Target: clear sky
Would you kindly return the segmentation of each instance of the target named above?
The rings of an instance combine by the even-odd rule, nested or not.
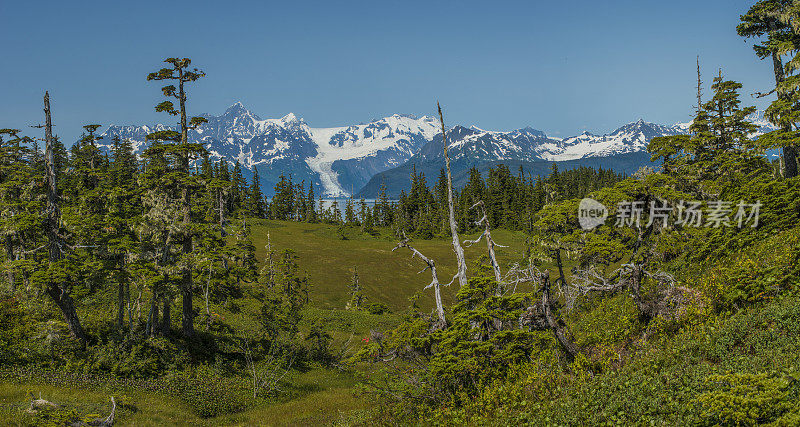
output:
[[[765,107],[749,94],[770,89],[771,62],[757,60],[748,43],[734,33],[738,18],[755,0],[461,1],[202,1],[74,1],[0,0],[0,127],[26,128],[32,136],[40,132],[27,126],[42,122],[41,100],[46,89],[51,91],[55,130],[68,143],[78,137],[82,124],[149,124],[175,121],[152,108],[160,99],[159,82],[146,82],[146,74],[159,68],[163,59],[170,56],[190,57],[208,76],[190,88],[189,113],[220,113],[237,100],[264,119],[293,112],[315,127],[355,124],[395,113],[434,114],[437,98],[443,104],[447,124],[475,125],[489,130],[507,130],[530,126],[562,138],[587,129],[600,134],[639,118],[665,124],[688,120],[694,102],[695,58],[699,53],[707,85],[720,66],[729,78],[743,82],[745,103]]]

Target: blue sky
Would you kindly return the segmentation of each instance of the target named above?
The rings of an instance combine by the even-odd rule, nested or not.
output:
[[[41,99],[45,89],[50,90],[56,131],[68,143],[79,136],[82,124],[148,124],[173,121],[152,109],[160,99],[159,83],[145,82],[146,73],[158,69],[166,56],[186,56],[209,75],[190,88],[189,113],[220,113],[237,100],[264,119],[293,112],[315,127],[353,124],[396,113],[434,114],[436,99],[443,104],[447,124],[476,125],[484,129],[505,130],[531,126],[555,136],[569,136],[587,129],[601,134],[638,118],[665,124],[688,120],[694,103],[695,57],[700,54],[706,84],[721,66],[727,77],[743,82],[745,103],[764,107],[766,101],[753,99],[749,94],[770,89],[771,63],[757,60],[748,43],[734,33],[738,18],[754,1],[725,0],[619,1],[330,1],[70,1],[2,0],[0,34],[3,58],[0,68],[0,127],[26,128],[33,136],[37,131],[26,126],[42,122]]]

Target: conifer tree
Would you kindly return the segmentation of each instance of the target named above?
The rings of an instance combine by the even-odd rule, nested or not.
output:
[[[351,226],[358,225],[358,221],[356,216],[353,199],[351,197],[346,200],[345,204],[344,221],[345,224]]]
[[[35,243],[37,239],[41,203],[32,183],[37,180],[36,161],[34,157],[38,149],[29,150],[25,145],[31,142],[31,138],[20,136],[17,129],[0,129],[0,234],[6,258],[2,265],[10,293],[15,293],[19,274],[23,272],[24,254],[32,248],[29,243]]]
[[[253,169],[253,179],[248,192],[249,208],[248,210],[250,214],[258,218],[264,217],[263,195],[261,191],[261,185],[258,170],[255,166]]]
[[[800,113],[800,97],[796,83],[800,77],[796,74],[798,63],[796,57],[789,62],[788,67],[784,67],[782,56],[788,53],[797,53],[800,48],[800,33],[792,27],[791,22],[799,17],[794,0],[761,0],[754,4],[740,19],[741,23],[737,27],[737,32],[740,36],[748,38],[752,37],[762,39],[762,43],[752,46],[759,59],[771,58],[776,88],[768,93],[777,92],[777,98],[767,110],[767,117],[775,124],[781,126],[781,130],[770,134],[761,139],[769,147],[781,147],[784,167],[784,177],[789,178],[797,176],[797,153],[798,137],[795,132],[797,125],[797,118]],[[792,74],[787,78],[787,70]]]
[[[179,105],[177,110],[172,101],[166,100],[156,105],[156,111],[165,112],[174,116],[179,116],[179,132],[171,131],[163,131],[148,135],[148,139],[157,139],[175,142],[164,150],[176,156],[178,160],[175,177],[179,182],[183,215],[183,223],[182,248],[184,257],[188,258],[192,251],[192,221],[191,214],[192,192],[196,185],[191,176],[190,161],[193,155],[202,154],[205,150],[201,144],[190,144],[188,140],[188,131],[197,127],[208,121],[203,117],[194,117],[188,119],[186,109],[187,94],[184,86],[203,77],[206,74],[196,68],[190,70],[191,60],[187,58],[167,58],[164,62],[172,65],[148,74],[147,80],[162,81],[175,81],[178,86],[172,84],[162,87],[162,92],[165,97],[177,99]],[[184,262],[181,290],[183,304],[182,317],[182,330],[185,336],[192,336],[194,333],[192,300],[193,284],[192,272],[188,262]]]

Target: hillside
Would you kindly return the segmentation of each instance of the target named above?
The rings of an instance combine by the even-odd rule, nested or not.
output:
[[[575,375],[541,352],[540,362],[520,368],[505,382],[488,388],[473,402],[461,408],[446,408],[429,420],[449,424],[557,422],[568,424],[590,423],[602,419],[626,422],[701,419],[704,415],[703,397],[713,390],[712,376],[734,370],[737,381],[764,381],[764,387],[780,387],[782,375],[796,376],[800,369],[797,360],[800,314],[797,296],[766,300],[739,312],[714,315],[703,309],[678,324],[665,324],[657,331],[646,332],[630,320],[636,311],[621,294],[569,319],[577,343],[594,348],[592,359],[584,361],[604,373],[591,376]],[[0,416],[12,423],[26,425],[41,420],[22,411],[29,405],[28,391],[82,414],[107,413],[109,396],[115,396],[119,405],[116,425],[241,425],[246,424],[295,425],[376,422],[375,401],[356,392],[358,382],[368,379],[372,369],[367,364],[343,370],[317,368],[294,374],[287,380],[288,394],[238,413],[206,418],[197,415],[197,408],[168,389],[142,389],[114,381],[49,374],[44,371],[0,375]],[[410,296],[421,292],[420,302],[426,312],[433,305],[429,291],[420,291],[427,283],[427,275],[417,273],[421,261],[411,259],[406,252],[391,252],[394,242],[387,236],[374,238],[350,229],[347,240],[341,240],[334,226],[256,220],[253,226],[253,241],[260,249],[269,234],[273,246],[292,246],[297,250],[302,268],[312,276],[311,304],[304,329],[316,319],[324,319],[339,345],[353,332],[360,341],[373,328],[384,330],[397,326]],[[360,267],[368,299],[390,304],[393,314],[373,315],[342,310],[352,265]],[[797,250],[798,229],[777,235],[752,250],[767,264],[776,261],[781,254]],[[241,334],[253,327],[244,316],[256,303],[248,298],[239,302],[244,311],[231,311],[229,306],[214,304],[213,308]],[[505,270],[524,248],[521,234],[497,230],[497,241],[509,245],[498,252]],[[425,253],[444,263],[443,275],[452,270],[449,240],[438,239],[414,242]],[[114,318],[103,301],[94,301],[95,322]],[[484,248],[468,248],[467,257],[472,262]],[[711,270],[692,280],[704,283],[712,278]],[[767,410],[754,395],[753,410]],[[783,394],[764,396],[781,405]],[[236,388],[215,398],[233,398]],[[721,260],[719,265],[732,265],[735,257]],[[257,255],[263,266],[263,251]]]

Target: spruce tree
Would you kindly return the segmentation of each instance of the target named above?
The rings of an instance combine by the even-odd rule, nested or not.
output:
[[[249,188],[248,195],[249,206],[248,210],[250,214],[258,218],[263,218],[264,216],[263,195],[261,191],[261,185],[258,170],[255,166],[253,169],[253,177],[252,182]]]
[[[191,268],[188,261],[193,249],[192,240],[192,193],[197,184],[191,177],[190,162],[191,158],[206,151],[201,144],[190,144],[188,140],[188,131],[197,127],[208,121],[204,118],[197,117],[188,118],[186,110],[187,95],[185,85],[203,78],[206,74],[196,68],[190,69],[191,62],[190,58],[167,58],[164,62],[172,65],[148,74],[147,81],[175,81],[178,86],[172,84],[162,87],[162,94],[168,98],[177,99],[179,105],[177,110],[171,100],[166,100],[156,105],[156,111],[165,112],[174,116],[179,116],[179,132],[171,131],[163,131],[148,135],[148,139],[157,139],[174,142],[164,151],[177,157],[176,178],[178,182],[183,213],[182,248],[184,258],[181,289],[183,305],[182,316],[182,330],[185,336],[190,336],[194,335],[192,299],[193,291],[193,280]]]
[[[797,83],[800,78],[797,74],[797,56],[784,67],[782,56],[788,53],[795,54],[800,50],[800,35],[789,23],[798,18],[794,0],[761,0],[754,4],[740,19],[741,23],[737,27],[737,32],[741,37],[761,39],[761,43],[752,46],[759,59],[771,58],[776,89],[768,93],[777,92],[777,99],[769,106],[766,116],[775,124],[782,128],[761,139],[769,147],[781,147],[784,166],[784,177],[789,178],[797,176],[797,147],[799,138],[796,132],[797,117],[800,112],[800,94]],[[787,70],[791,73],[787,78]]]

